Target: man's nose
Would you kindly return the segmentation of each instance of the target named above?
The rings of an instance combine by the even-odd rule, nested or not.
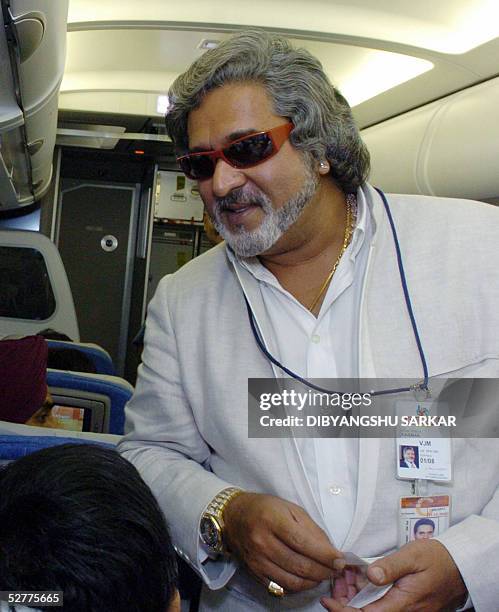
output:
[[[213,194],[217,197],[225,197],[233,190],[244,185],[247,179],[243,171],[232,167],[227,162],[222,159],[218,159],[216,163],[215,169],[212,180],[212,186]]]

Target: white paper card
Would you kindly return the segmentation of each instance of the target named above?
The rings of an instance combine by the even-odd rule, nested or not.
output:
[[[392,584],[380,587],[376,586],[368,581],[365,587],[362,588],[348,603],[349,606],[360,608],[374,602],[383,597],[385,593],[389,591],[392,586]],[[348,566],[361,568],[365,572],[370,564],[382,557],[364,558],[360,557],[354,553],[350,552],[344,552],[344,558]]]

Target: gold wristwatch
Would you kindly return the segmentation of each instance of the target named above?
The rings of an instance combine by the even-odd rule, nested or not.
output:
[[[200,521],[200,536],[203,543],[214,553],[218,554],[227,552],[225,545],[223,532],[224,528],[223,513],[228,503],[233,499],[244,491],[235,487],[229,487],[217,494],[204,511]]]

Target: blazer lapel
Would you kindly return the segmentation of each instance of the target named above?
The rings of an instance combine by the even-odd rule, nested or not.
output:
[[[404,297],[397,261],[394,241],[383,204],[379,194],[369,187],[364,191],[373,216],[375,230],[365,277],[360,317],[359,350],[359,370],[361,378],[382,378],[398,386],[396,377],[422,376],[422,368]],[[359,443],[359,465],[357,495],[357,502],[351,527],[344,546],[347,551],[357,542],[370,516],[376,492],[381,442],[379,438],[360,438]]]
[[[389,221],[379,194],[370,187],[365,196],[371,208],[376,229],[373,240],[369,265],[366,274],[361,311],[360,358],[360,377],[396,378],[422,377],[423,373],[421,362],[404,295],[396,254],[395,241],[389,225]],[[410,298],[412,283],[406,253],[410,247],[410,236],[403,235],[395,217],[394,222],[399,235],[400,246]],[[375,371],[372,364],[376,364]]]

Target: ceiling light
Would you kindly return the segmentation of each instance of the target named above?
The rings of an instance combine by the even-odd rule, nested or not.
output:
[[[167,111],[169,106],[169,100],[167,95],[158,95],[157,99],[157,103],[156,110],[158,114],[162,114],[162,115],[166,114]]]
[[[362,63],[348,78],[338,83],[340,90],[352,107],[410,80],[432,69],[434,64],[427,60],[399,54],[374,50],[368,50]]]
[[[209,39],[203,39],[198,45],[198,49],[208,50],[216,48],[220,44],[221,40]]]

